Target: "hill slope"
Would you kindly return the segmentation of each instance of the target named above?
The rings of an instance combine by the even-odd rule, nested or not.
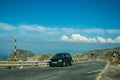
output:
[[[74,62],[85,61],[93,59],[97,59],[107,61],[111,60],[110,59],[110,54],[114,53],[112,52],[117,52],[118,55],[117,56],[114,61],[114,62],[117,61],[115,62],[120,63],[120,47],[116,47],[118,48],[105,49],[101,50],[97,50],[87,51],[81,54],[81,53],[76,54],[72,55]],[[20,60],[25,60],[23,61],[28,60],[32,61],[39,60],[37,61],[46,60],[52,57],[54,55],[52,54],[42,54],[38,55],[30,51],[25,50],[21,49],[17,49],[17,59]],[[12,60],[13,58],[14,53],[12,52],[8,58],[8,60]]]
[[[87,60],[96,59],[103,60],[107,61],[111,59],[110,58],[111,54],[113,54],[115,51],[117,55],[118,54],[116,57],[117,60],[120,64],[120,47],[116,47],[118,48],[105,49],[101,50],[97,50],[87,51],[82,54],[77,54],[73,55],[73,59],[74,58],[76,62],[83,60]],[[114,55],[112,55],[112,56],[113,56]]]
[[[25,50],[21,49],[17,49],[16,52],[17,56],[16,54],[17,60],[27,60],[27,58],[35,56],[36,54],[30,51]],[[13,52],[8,56],[8,60],[13,60],[14,52]]]

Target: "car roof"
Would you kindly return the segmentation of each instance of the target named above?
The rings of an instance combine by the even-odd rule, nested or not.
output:
[[[68,53],[55,53],[58,54],[70,54]]]

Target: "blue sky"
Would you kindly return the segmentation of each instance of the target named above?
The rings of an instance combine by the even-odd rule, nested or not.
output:
[[[19,42],[18,44],[19,44],[26,41],[32,43],[32,42],[47,41],[55,41],[70,42],[74,42],[95,43],[120,43],[120,0],[0,0],[0,42],[2,45],[6,44],[7,46],[6,42],[13,42],[13,36],[17,36],[17,38]],[[1,46],[1,51],[2,49],[3,46]]]
[[[120,1],[118,0],[0,0],[0,21],[3,22],[11,24],[17,26],[15,25],[22,24],[37,24],[45,26],[56,27],[67,27],[84,28],[96,28],[113,29],[113,28],[118,29],[120,25],[119,22],[120,24]]]
[[[77,34],[78,37],[96,38],[100,36],[101,37],[105,38],[109,38],[114,39],[118,37],[119,39],[120,29],[120,1],[118,0],[0,0],[0,31],[1,35],[10,37],[15,35],[18,36],[29,36],[33,37],[39,36],[44,40],[48,39],[51,40],[56,40],[67,37],[69,38],[73,36],[71,35]],[[7,32],[10,32],[9,36],[8,36]]]

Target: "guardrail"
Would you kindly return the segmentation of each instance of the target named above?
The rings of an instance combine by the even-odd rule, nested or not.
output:
[[[45,61],[0,61],[0,67],[4,68],[7,67],[16,67],[22,69],[23,68],[32,66],[33,67],[47,67],[48,65],[48,61],[47,60]]]

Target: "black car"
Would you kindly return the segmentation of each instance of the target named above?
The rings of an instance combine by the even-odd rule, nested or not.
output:
[[[72,58],[70,54],[68,53],[58,53],[56,54],[50,59],[49,64],[50,67],[55,66],[68,66],[66,65],[71,66],[72,64]]]

